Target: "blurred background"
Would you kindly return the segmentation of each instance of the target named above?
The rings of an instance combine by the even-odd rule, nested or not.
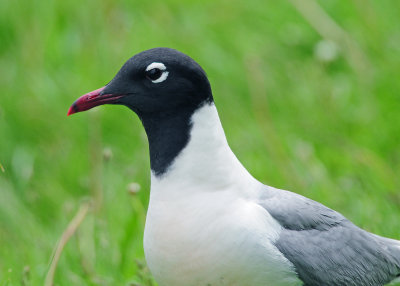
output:
[[[206,70],[212,85],[216,104],[231,147],[245,167],[258,179],[270,185],[300,193],[339,211],[364,229],[400,240],[400,1],[363,0],[341,1],[337,0],[237,1],[228,0],[184,1],[170,0],[138,1],[18,0],[0,2],[0,285],[42,285],[54,281],[55,285],[155,285],[145,263],[142,245],[143,230],[149,194],[149,162],[147,139],[138,117],[126,108],[118,106],[105,106],[66,118],[67,110],[76,98],[107,83],[129,57],[145,49],[162,46],[174,48],[191,55]]]

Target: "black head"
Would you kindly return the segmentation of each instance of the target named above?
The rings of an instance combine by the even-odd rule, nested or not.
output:
[[[138,114],[145,128],[149,139],[151,162],[151,167],[156,175],[163,174],[174,159],[185,146],[189,140],[192,114],[202,105],[213,101],[211,88],[205,72],[195,61],[188,56],[176,50],[168,48],[155,48],[140,53],[132,57],[124,64],[115,77],[104,87],[84,95],[77,100],[69,109],[68,115],[89,109],[102,104],[120,104],[128,107]]]
[[[123,66],[111,82],[106,87],[103,92],[105,94],[127,94],[123,97],[118,102],[129,107],[140,115],[148,113],[170,111],[186,107],[197,106],[203,102],[212,99],[210,85],[205,72],[195,61],[188,56],[176,50],[167,48],[155,48],[140,53],[129,59]]]
[[[125,105],[134,111],[141,117],[151,113],[175,112],[180,109],[191,108],[198,106],[205,101],[212,101],[212,97],[210,85],[205,72],[192,58],[176,50],[168,48],[156,48],[144,51],[130,58],[122,67],[117,74],[105,87],[85,95],[77,100],[71,108],[69,114],[86,110],[98,105],[105,104],[120,104]]]

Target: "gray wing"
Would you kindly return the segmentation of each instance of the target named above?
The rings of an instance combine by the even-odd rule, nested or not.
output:
[[[259,204],[263,207],[282,225],[283,229],[277,242],[276,246],[295,267],[298,275],[305,285],[310,286],[332,285],[336,286],[381,285],[388,283],[400,275],[400,242],[380,237],[360,229],[340,214],[316,202],[294,193],[268,187],[260,198]]]

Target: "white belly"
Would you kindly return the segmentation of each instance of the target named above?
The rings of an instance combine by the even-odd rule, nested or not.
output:
[[[278,223],[270,216],[268,212],[256,204],[242,199],[236,199],[225,192],[199,194],[173,201],[151,200],[148,212],[144,237],[144,247],[147,263],[159,286],[226,285],[248,286],[285,285],[301,285],[294,272],[293,266],[277,249],[272,243],[278,238],[281,229]]]

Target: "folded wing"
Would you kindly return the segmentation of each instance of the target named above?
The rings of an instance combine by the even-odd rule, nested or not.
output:
[[[360,229],[340,214],[316,202],[294,193],[268,187],[260,198],[259,204],[265,208],[283,227],[280,237],[275,246],[293,263],[300,278],[306,286],[335,285],[341,285],[354,286],[383,285],[395,279],[400,273],[400,245],[398,241],[380,237]]]

